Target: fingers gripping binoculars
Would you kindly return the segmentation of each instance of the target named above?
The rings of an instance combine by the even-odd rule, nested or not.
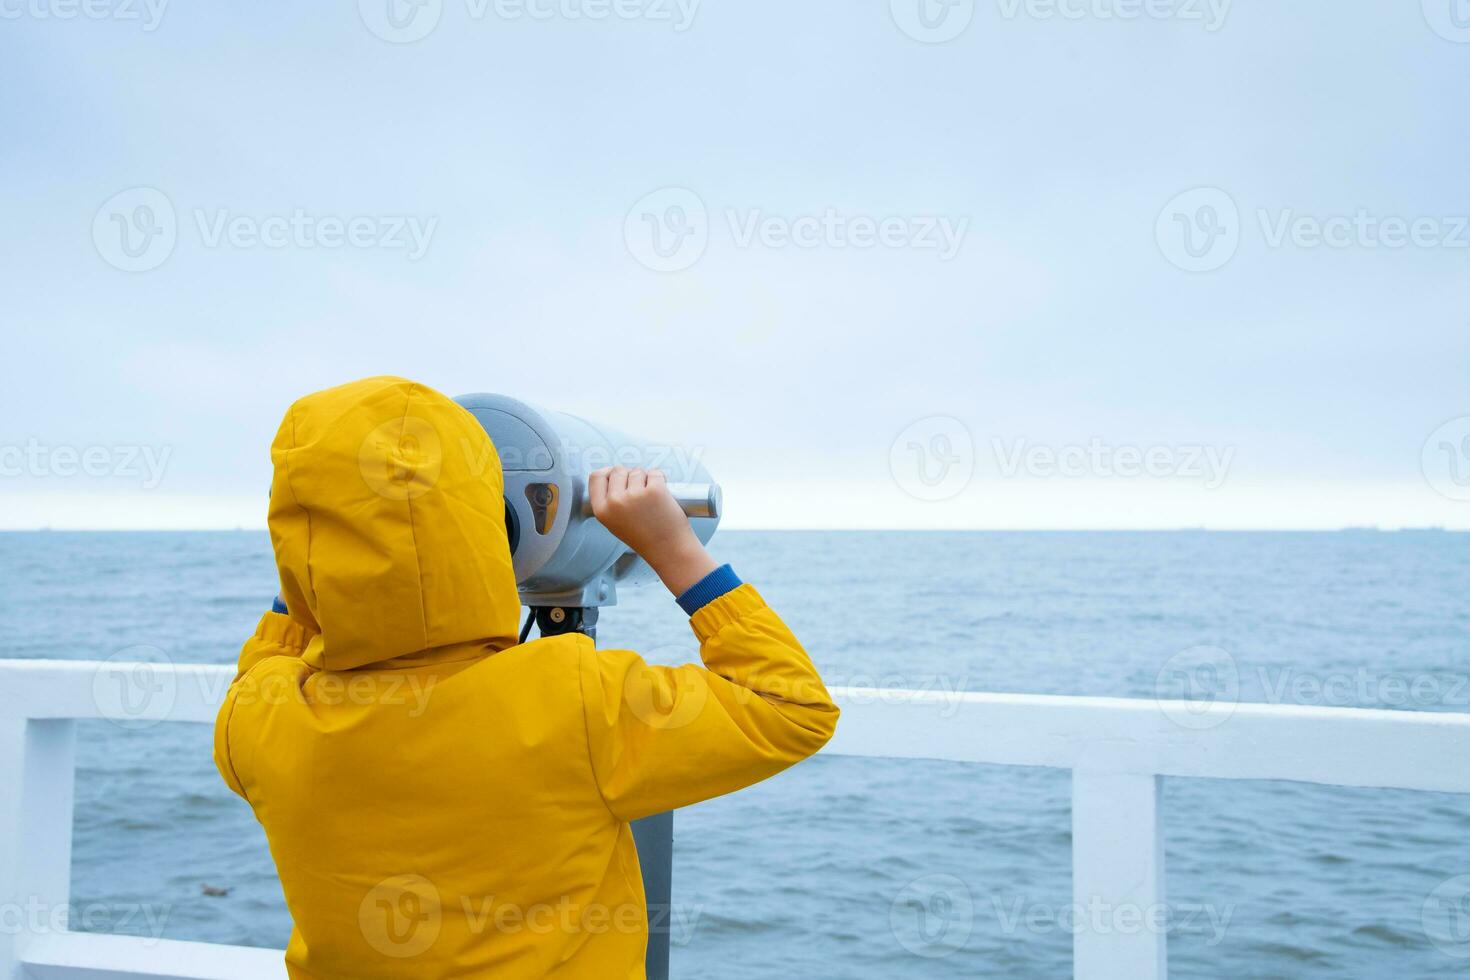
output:
[[[596,469],[613,465],[662,471],[698,538],[707,544],[719,524],[723,494],[700,461],[700,451],[635,438],[572,415],[544,410],[505,395],[478,393],[455,398],[485,428],[499,456],[503,472],[507,527],[516,578],[523,603],[531,607],[592,609],[615,604],[618,583],[635,584],[654,579],[652,569],[592,516],[588,486],[589,475]]]

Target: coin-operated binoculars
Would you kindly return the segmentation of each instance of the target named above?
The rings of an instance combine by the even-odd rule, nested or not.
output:
[[[615,604],[619,584],[637,584],[655,579],[650,567],[592,517],[587,478],[597,469],[612,464],[662,470],[701,542],[709,542],[719,522],[722,494],[696,456],[682,449],[635,438],[574,416],[540,409],[501,394],[469,394],[456,398],[486,429],[499,455],[503,472],[507,527],[518,586],[524,604],[534,610],[543,636],[574,630],[594,635],[598,608]]]
[[[587,482],[592,471],[610,465],[662,470],[698,538],[707,544],[719,524],[723,495],[694,453],[636,438],[574,416],[540,409],[506,395],[466,394],[455,399],[485,428],[499,456],[504,477],[505,517],[515,573],[522,602],[531,609],[541,636],[580,632],[595,638],[599,609],[617,603],[617,587],[655,580],[653,570],[592,516]],[[646,967],[648,980],[667,980],[671,905],[672,812],[633,823],[648,905],[650,936]]]

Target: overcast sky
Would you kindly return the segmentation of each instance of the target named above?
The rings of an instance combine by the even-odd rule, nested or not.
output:
[[[0,0],[0,275],[4,276],[0,486],[3,527],[250,527],[264,524],[269,441],[288,402],[311,390],[376,372],[406,375],[448,392],[502,391],[696,450],[726,487],[730,527],[1470,527],[1470,33],[1447,0],[1370,3],[1195,0],[892,0],[445,0],[223,5],[134,0]]]

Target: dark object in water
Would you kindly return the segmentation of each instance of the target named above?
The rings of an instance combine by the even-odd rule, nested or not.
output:
[[[207,884],[201,884],[201,891],[204,896],[211,897],[225,897],[229,895],[231,891],[231,887],[220,887]]]

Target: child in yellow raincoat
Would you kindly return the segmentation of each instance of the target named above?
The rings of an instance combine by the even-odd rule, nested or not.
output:
[[[579,633],[517,644],[519,602],[503,517],[502,474],[485,432],[468,412],[438,392],[399,378],[372,378],[309,395],[290,407],[271,448],[274,473],[268,518],[283,598],[247,642],[215,728],[215,762],[228,786],[248,802],[265,830],[295,925],[286,952],[287,973],[298,980],[364,980],[368,978],[642,978],[647,931],[643,889],[629,821],[741,789],[814,754],[832,735],[839,714],[802,646],[756,591],[709,557],[658,475],[615,468],[594,474],[590,491],[596,518],[647,560],[689,615],[705,666],[651,667],[632,651],[600,650]],[[441,451],[426,454],[415,435],[428,431]]]

